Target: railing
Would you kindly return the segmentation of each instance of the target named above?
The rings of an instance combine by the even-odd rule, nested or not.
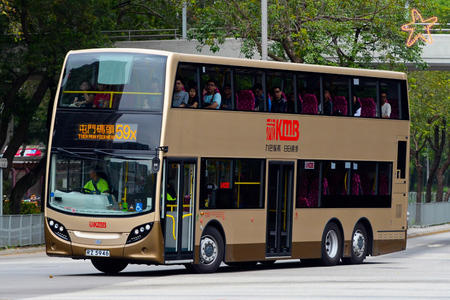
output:
[[[408,211],[409,215],[408,220],[408,226],[426,226],[450,223],[450,202],[432,202],[430,203],[408,203]]]
[[[106,31],[102,31],[102,33],[106,34],[110,39],[115,40],[123,40],[127,41],[138,40],[158,40],[177,39],[181,36],[178,33],[179,29],[154,29],[150,30],[128,30]]]
[[[10,215],[0,216],[0,247],[13,246],[24,246],[40,244],[44,243],[44,214],[35,214],[33,215]]]

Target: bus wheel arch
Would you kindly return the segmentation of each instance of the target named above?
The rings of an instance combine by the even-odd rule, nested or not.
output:
[[[217,270],[224,259],[225,255],[225,243],[224,232],[222,226],[218,222],[212,221],[207,224],[203,230],[202,235],[200,240],[199,255],[199,263],[191,266],[196,272],[201,273],[212,273]]]
[[[361,218],[355,225],[352,231],[352,235],[350,241],[350,249],[351,253],[350,256],[342,259],[344,263],[351,264],[360,264],[365,260],[366,256],[372,253],[373,237],[373,233],[372,228],[369,221],[365,218]]]
[[[323,232],[321,244],[321,261],[323,265],[330,266],[336,265],[340,260],[342,256],[343,252],[343,232],[341,223],[335,218],[329,221],[326,225]]]

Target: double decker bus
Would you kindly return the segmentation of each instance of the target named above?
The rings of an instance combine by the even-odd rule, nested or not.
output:
[[[228,265],[270,264],[278,260],[293,259],[331,266],[341,263],[360,264],[367,257],[404,250],[406,246],[407,198],[409,175],[409,112],[406,74],[395,72],[225,58],[138,49],[96,49],[69,52],[65,60],[53,112],[48,152],[45,204],[45,225],[46,251],[49,256],[89,259],[97,270],[109,273],[121,272],[128,264],[181,264],[195,271],[205,273],[216,271],[222,262]],[[175,81],[185,91],[197,96],[197,106],[190,100],[185,107],[173,107]]]

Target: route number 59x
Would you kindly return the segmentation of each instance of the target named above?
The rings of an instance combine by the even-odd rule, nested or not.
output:
[[[116,124],[116,129],[115,140],[119,140],[136,141],[137,125],[138,124]]]

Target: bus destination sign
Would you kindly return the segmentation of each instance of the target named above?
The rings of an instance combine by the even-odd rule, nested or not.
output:
[[[78,127],[77,138],[80,140],[112,140],[120,142],[136,142],[136,138],[138,126],[137,124],[117,124],[113,125],[97,124],[93,124],[89,123],[87,124],[79,124]]]

